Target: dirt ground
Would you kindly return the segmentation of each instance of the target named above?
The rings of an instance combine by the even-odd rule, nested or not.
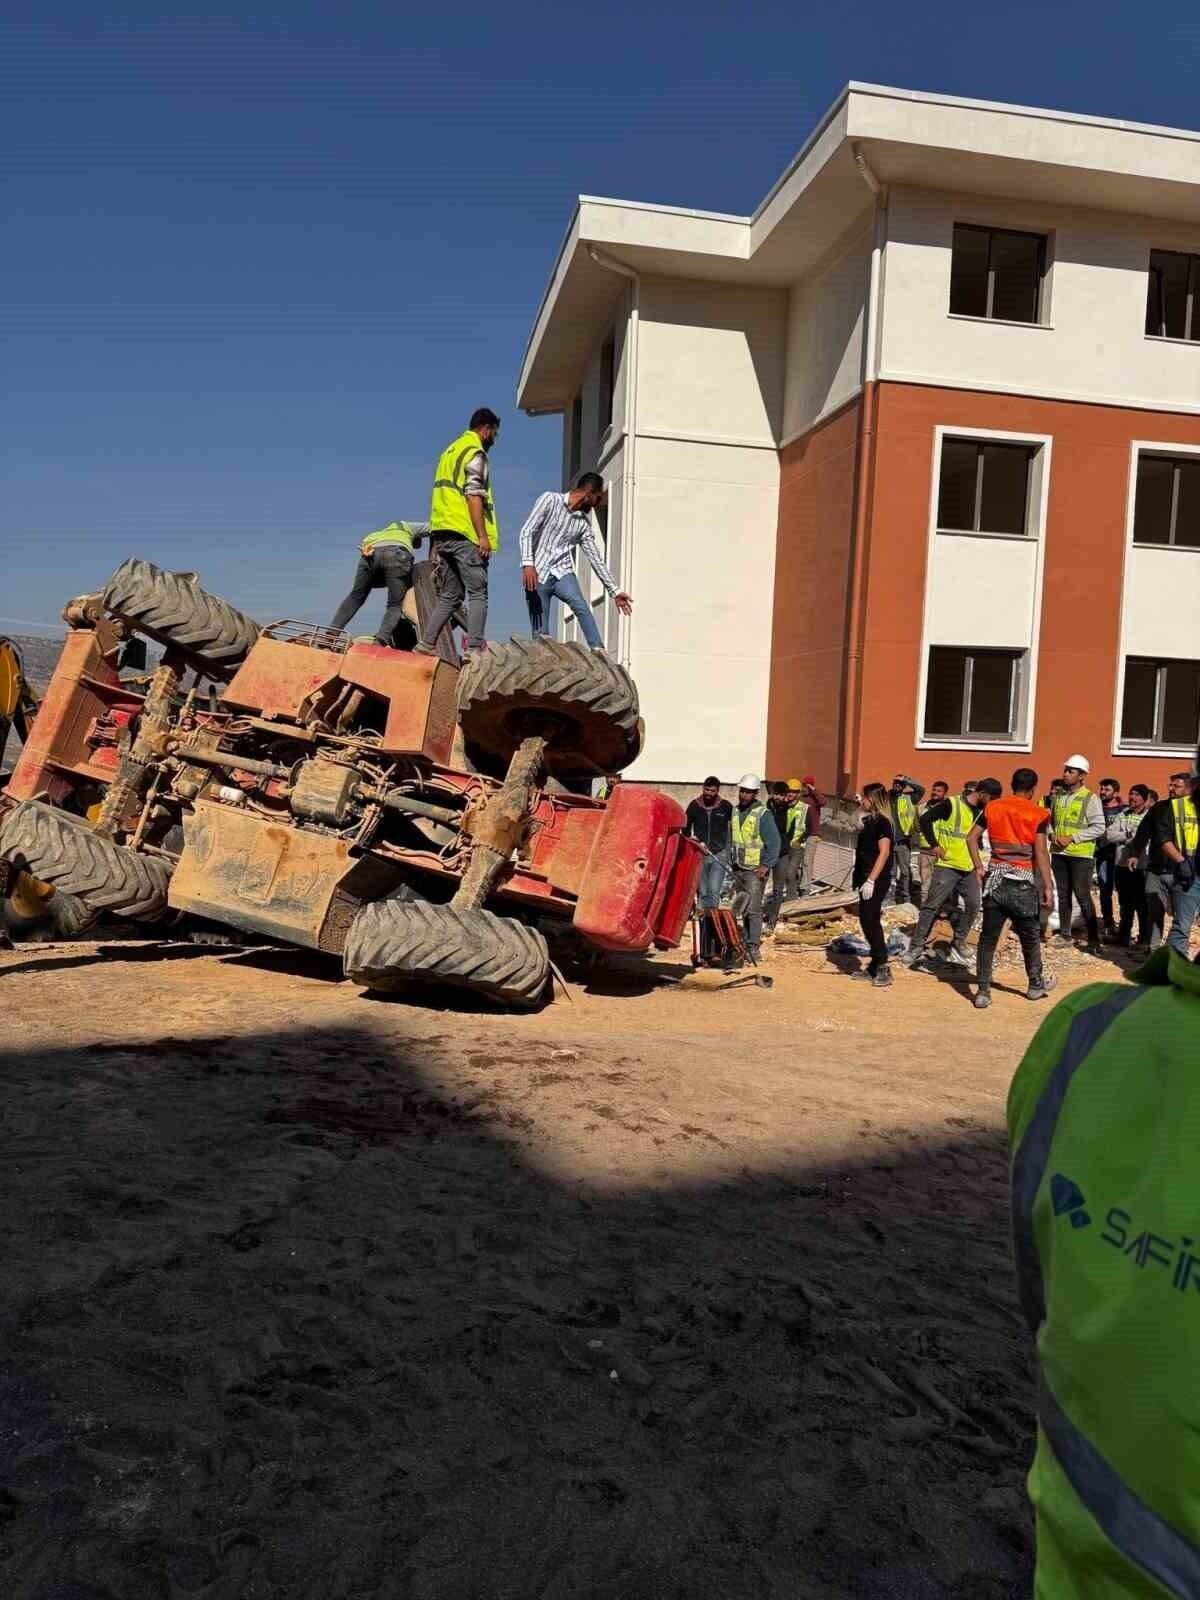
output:
[[[0,1331],[0,1592],[14,1600],[716,1600],[996,1600],[1029,1592],[1030,1532],[1022,1485],[1032,1443],[1030,1363],[1010,1273],[1002,1107],[1011,1071],[1044,1010],[1001,988],[989,1013],[972,1011],[965,987],[906,972],[887,993],[852,982],[819,951],[780,950],[771,961],[774,989],[717,989],[674,959],[581,983],[538,1015],[515,1017],[364,995],[315,957],[124,943],[35,946],[0,955],[4,1140]],[[1115,975],[1117,968],[1067,955],[1065,983]]]

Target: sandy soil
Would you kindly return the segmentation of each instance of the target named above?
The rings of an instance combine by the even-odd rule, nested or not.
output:
[[[121,944],[30,947],[0,956],[4,1138],[0,1336],[0,1592],[14,1600],[403,1600],[998,1599],[1028,1592],[1030,1537],[1021,1479],[1031,1451],[1030,1368],[1009,1267],[1003,1101],[1013,1064],[1044,1011],[1003,990],[985,1015],[954,985],[903,973],[889,993],[852,983],[818,951],[780,951],[770,965],[776,987],[719,992],[708,974],[660,988],[643,971],[599,976],[536,1016],[515,1018],[364,996],[323,963],[297,954]],[[1114,968],[1067,956],[1069,982],[1114,975]],[[671,959],[655,975],[683,978],[689,969]]]

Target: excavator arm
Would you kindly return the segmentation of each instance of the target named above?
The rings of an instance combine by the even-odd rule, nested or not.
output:
[[[14,643],[6,637],[0,635],[0,765],[2,765],[9,733],[14,728],[22,742],[27,741],[32,723],[37,711],[37,702],[24,675],[21,657]]]

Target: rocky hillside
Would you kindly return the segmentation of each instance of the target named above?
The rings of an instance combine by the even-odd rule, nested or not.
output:
[[[36,638],[13,633],[4,636],[11,639],[21,656],[25,675],[37,695],[41,694],[48,683],[60,654],[62,639]]]

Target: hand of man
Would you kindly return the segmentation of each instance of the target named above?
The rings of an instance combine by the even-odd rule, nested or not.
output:
[[[633,602],[631,596],[624,592],[618,592],[614,597],[617,608],[622,614],[627,616],[631,615],[633,607]]]
[[[1130,872],[1139,870],[1139,859],[1135,856],[1127,856],[1125,865]]]
[[[1053,908],[1054,898],[1050,884],[1043,884],[1041,891],[1041,904],[1043,908],[1049,909]]]
[[[479,543],[479,549],[481,557],[485,563],[489,561],[493,552],[490,542],[486,537],[481,537]]]
[[[765,879],[768,875],[769,869],[764,866],[759,866],[755,871],[755,875],[761,879]]]
[[[934,854],[938,860],[944,859],[946,853],[944,846],[938,845],[935,848]]]
[[[529,592],[534,592],[538,586],[538,582],[536,569],[533,565],[522,566],[522,578],[524,589]]]
[[[860,887],[859,893],[861,901],[868,901],[872,899],[875,891],[875,884],[873,880],[867,879]]]

